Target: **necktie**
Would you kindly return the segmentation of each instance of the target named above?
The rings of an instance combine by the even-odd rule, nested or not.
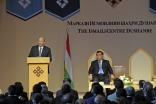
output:
[[[98,62],[99,66],[99,74],[103,74],[103,71],[101,62]]]
[[[40,47],[39,53],[39,57],[41,57],[42,52],[42,48]]]

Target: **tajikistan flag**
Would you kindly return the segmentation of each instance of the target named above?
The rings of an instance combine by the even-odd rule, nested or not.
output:
[[[71,60],[70,47],[69,40],[69,36],[67,33],[66,46],[65,55],[65,59],[64,72],[64,78],[70,78],[71,80],[71,87],[74,88],[73,78],[72,65]]]

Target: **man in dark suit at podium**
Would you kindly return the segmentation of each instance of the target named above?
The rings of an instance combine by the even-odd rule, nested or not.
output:
[[[106,84],[110,84],[109,74],[111,77],[111,78],[115,78],[114,77],[113,71],[109,63],[109,61],[103,59],[103,52],[101,51],[97,51],[96,56],[97,60],[93,61],[92,61],[89,71],[88,70],[89,76],[89,80],[92,81],[99,81],[97,82],[102,81]]]
[[[29,57],[49,57],[50,59],[50,63],[52,60],[51,49],[43,44],[45,43],[45,38],[44,37],[40,37],[38,40],[38,45],[32,46],[31,50],[28,56]],[[48,69],[48,74],[49,72],[49,67]]]

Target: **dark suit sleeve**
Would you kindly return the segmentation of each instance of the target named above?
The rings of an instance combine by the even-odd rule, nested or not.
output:
[[[29,57],[33,57],[33,47],[32,47],[28,56]]]
[[[51,50],[49,47],[48,57],[50,57],[50,63],[52,61],[52,57]]]
[[[89,69],[88,74],[93,74],[94,69],[93,65],[93,61],[92,60],[91,65]]]
[[[108,62],[107,69],[109,73],[109,74],[113,74],[113,71],[110,65],[109,60]]]

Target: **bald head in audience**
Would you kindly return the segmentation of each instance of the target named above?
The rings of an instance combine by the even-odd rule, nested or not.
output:
[[[96,96],[94,100],[94,104],[103,104],[104,100],[105,102],[105,97],[99,94],[99,95]]]
[[[83,99],[80,99],[76,100],[75,104],[87,104],[85,100]]]

